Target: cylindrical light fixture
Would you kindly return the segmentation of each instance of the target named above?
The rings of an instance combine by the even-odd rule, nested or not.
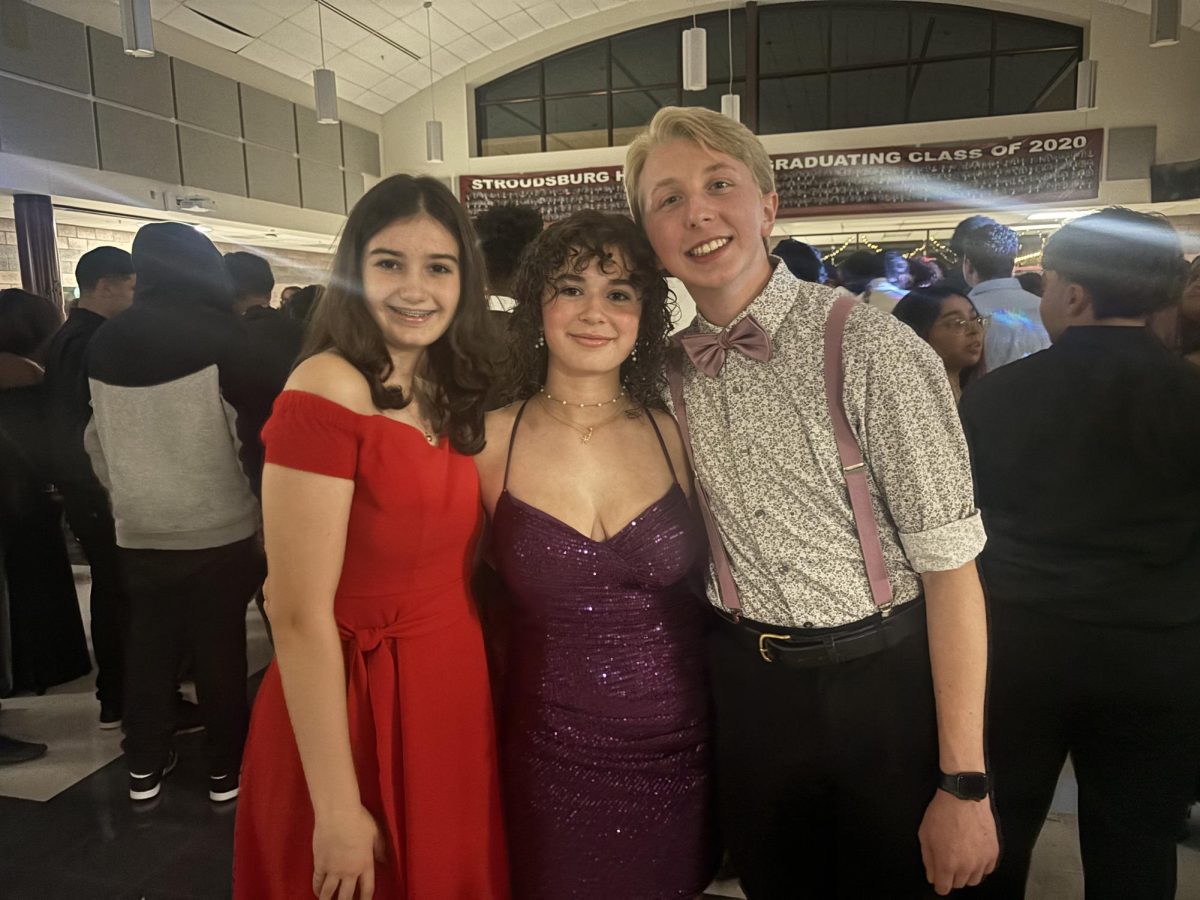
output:
[[[427,162],[439,163],[444,162],[443,133],[443,123],[437,120],[431,120],[426,122]]]
[[[1151,9],[1151,26],[1150,47],[1170,46],[1179,43],[1182,24],[1182,0],[1152,0]]]
[[[436,111],[434,93],[434,72],[432,64],[432,51],[431,14],[432,0],[425,0],[424,5],[427,17],[428,64],[429,70],[429,87],[431,111],[431,118],[426,124],[427,154],[427,162],[434,163],[444,162],[443,130],[442,124],[436,117]]]
[[[728,92],[721,97],[721,113],[735,121],[740,122],[740,96],[733,91],[733,44],[732,33],[733,29],[732,16],[732,10],[733,0],[729,0],[727,11],[727,24],[729,83]]]
[[[121,0],[122,29],[125,55],[141,58],[155,57],[155,50],[153,34],[153,21],[150,0]]]
[[[683,89],[689,91],[704,91],[707,87],[707,36],[704,28],[694,26],[682,32],[682,75]]]
[[[319,124],[339,124],[339,113],[335,71],[325,68],[325,56],[323,36],[322,4],[317,2],[320,50],[321,54],[321,67],[313,71],[313,79],[317,120]]]
[[[722,95],[721,100],[721,113],[726,116],[736,121],[740,122],[740,94],[732,93]]]
[[[1091,110],[1097,108],[1097,76],[1098,62],[1094,60],[1085,60],[1078,63],[1077,70],[1077,94],[1076,109],[1081,110]]]
[[[335,71],[325,68],[318,68],[313,71],[317,119],[319,124],[337,124],[339,120],[338,102]]]

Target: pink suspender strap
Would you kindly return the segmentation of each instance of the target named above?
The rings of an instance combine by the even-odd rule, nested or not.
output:
[[[860,301],[855,296],[845,295],[836,300],[826,320],[824,347],[824,378],[827,402],[844,477],[847,486],[857,533],[874,603],[885,612],[893,599],[893,591],[889,579],[877,524],[872,507],[866,469],[860,446],[851,428],[844,405],[843,339],[847,320],[853,309]]]
[[[710,547],[710,551],[717,578],[718,596],[722,604],[732,615],[735,621],[740,620],[741,604],[736,585],[733,578],[727,554],[712,512],[706,489],[701,480],[695,461],[683,394],[682,375],[678,362],[669,362],[668,367],[668,379],[676,418],[679,423],[688,460],[693,473],[697,500]]]

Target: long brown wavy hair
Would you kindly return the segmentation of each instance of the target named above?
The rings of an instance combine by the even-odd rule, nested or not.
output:
[[[447,331],[427,349],[420,374],[429,387],[420,395],[436,432],[447,435],[455,449],[465,454],[476,454],[484,445],[483,415],[485,398],[492,372],[487,361],[491,358],[483,263],[469,218],[450,191],[435,178],[400,174],[381,181],[360,199],[348,216],[334,259],[329,282],[314,310],[301,359],[334,349],[361,372],[370,385],[372,400],[378,409],[402,409],[415,397],[385,383],[393,373],[392,360],[381,331],[368,310],[362,289],[362,260],[371,237],[394,222],[425,213],[446,228],[458,243],[461,291],[458,305]]]
[[[538,341],[544,330],[542,314],[548,288],[561,272],[583,273],[593,260],[599,260],[605,272],[618,265],[618,256],[630,266],[628,278],[641,300],[641,312],[636,347],[636,361],[629,357],[621,364],[620,377],[626,393],[639,406],[663,409],[665,384],[664,360],[676,304],[660,272],[652,246],[639,228],[626,216],[589,210],[577,213],[549,227],[523,252],[514,286],[515,307],[509,329],[511,348],[502,395],[508,402],[525,399],[541,389],[547,375],[548,349]]]

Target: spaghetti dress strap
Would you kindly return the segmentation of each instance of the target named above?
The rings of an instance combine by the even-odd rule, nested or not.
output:
[[[653,428],[673,478],[676,484],[682,486],[680,482],[663,436],[651,410],[645,408],[645,411]]]
[[[507,485],[515,441],[515,437],[517,430],[526,408],[531,398],[527,398],[522,404],[515,418],[510,435],[510,441],[507,455],[502,487],[502,491],[507,491]]]

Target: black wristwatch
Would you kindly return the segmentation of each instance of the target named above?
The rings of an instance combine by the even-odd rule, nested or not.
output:
[[[962,800],[981,801],[987,797],[991,789],[991,774],[980,772],[961,772],[952,774],[940,773],[938,788]]]

